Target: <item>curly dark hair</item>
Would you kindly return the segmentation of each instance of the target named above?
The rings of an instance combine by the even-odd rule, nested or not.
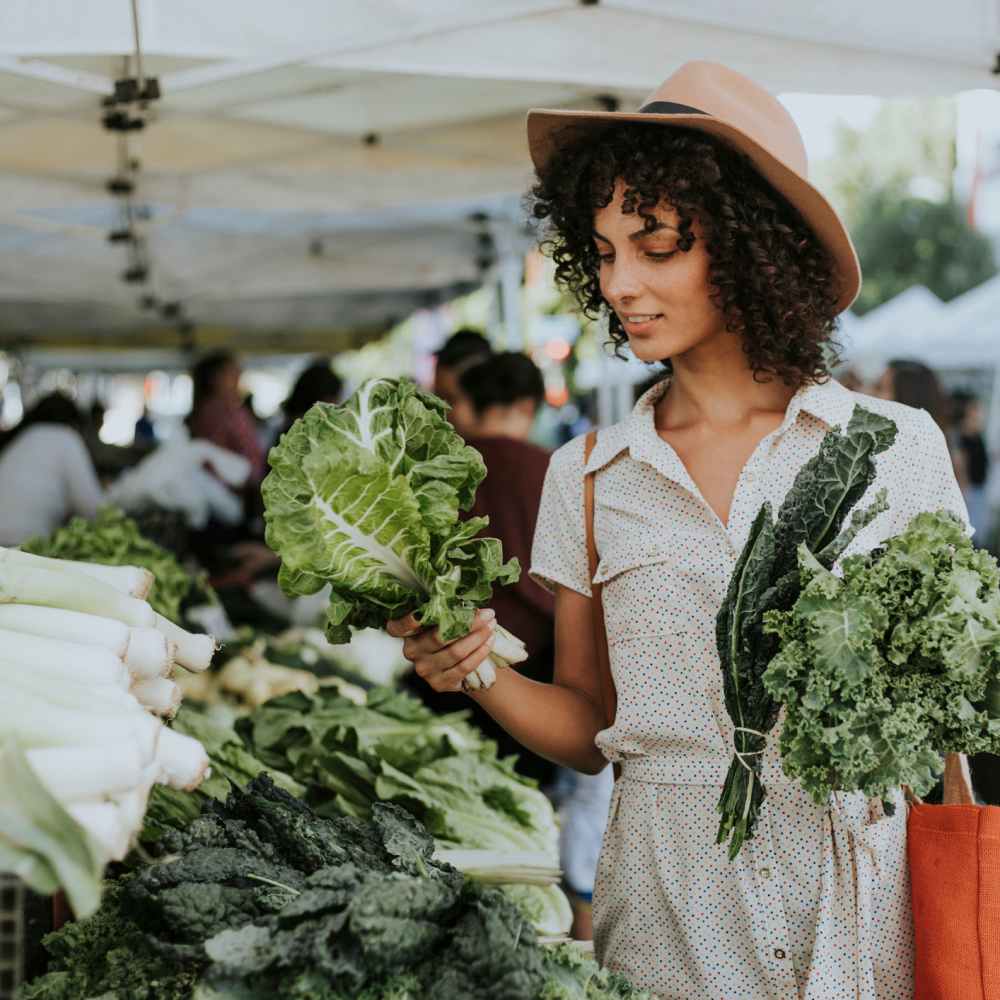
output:
[[[621,323],[602,297],[599,280],[600,261],[593,239],[593,213],[611,202],[618,179],[625,184],[623,211],[640,215],[648,231],[656,228],[655,209],[666,202],[679,213],[680,249],[686,252],[694,245],[693,220],[700,222],[709,259],[711,299],[724,315],[728,331],[740,334],[754,377],[775,376],[794,388],[825,378],[838,358],[838,345],[834,339],[839,286],[832,258],[793,206],[759,174],[746,156],[713,137],[693,129],[630,122],[570,139],[550,160],[528,196],[529,213],[539,222],[542,249],[555,260],[557,282],[574,296],[583,313],[594,320],[607,309],[611,337],[617,354],[628,340]]]

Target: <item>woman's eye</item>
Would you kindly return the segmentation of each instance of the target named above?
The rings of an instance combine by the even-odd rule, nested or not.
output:
[[[664,252],[647,252],[646,256],[650,259],[656,261],[664,261],[674,256],[677,251]]]
[[[598,258],[601,263],[611,263],[614,259],[614,255],[610,254],[599,254]]]

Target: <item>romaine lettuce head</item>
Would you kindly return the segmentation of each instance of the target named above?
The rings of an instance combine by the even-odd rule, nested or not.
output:
[[[318,403],[290,428],[268,455],[271,469],[263,484],[267,544],[283,559],[278,580],[287,596],[311,595],[328,583],[332,590],[327,616],[327,635],[332,643],[348,642],[351,628],[383,627],[388,619],[416,611],[426,625],[437,625],[447,642],[469,630],[475,610],[491,598],[493,582],[511,583],[519,577],[517,560],[504,563],[499,540],[474,537],[489,523],[485,517],[459,521],[459,512],[470,507],[486,470],[480,454],[466,445],[445,418],[447,404],[405,379],[375,379],[364,383],[344,406]]]

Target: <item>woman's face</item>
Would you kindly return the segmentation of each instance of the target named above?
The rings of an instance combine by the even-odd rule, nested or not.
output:
[[[876,384],[874,390],[873,395],[878,398],[889,400],[895,400],[894,373],[892,367],[887,367]]]
[[[676,360],[734,335],[726,332],[723,314],[710,299],[709,258],[697,219],[692,228],[696,241],[687,253],[678,249],[678,213],[664,203],[654,213],[660,227],[647,234],[642,216],[621,212],[625,187],[620,181],[609,204],[594,213],[594,240],[600,259],[600,285],[602,294],[623,325],[632,351],[642,361]]]
[[[216,394],[223,397],[238,399],[241,375],[241,368],[237,362],[229,362],[218,371],[214,382],[214,386]]]

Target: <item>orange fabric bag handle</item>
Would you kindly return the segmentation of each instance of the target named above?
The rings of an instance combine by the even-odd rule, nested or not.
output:
[[[617,707],[617,695],[611,670],[602,595],[603,584],[593,582],[599,562],[599,556],[596,546],[594,526],[595,498],[595,472],[589,472],[584,477],[584,500],[585,528],[589,573],[592,594],[591,599],[594,647],[598,663],[601,696],[606,725],[611,726],[615,719]],[[590,431],[585,439],[584,464],[588,461],[596,443],[597,431]],[[620,773],[620,766],[614,763],[613,768],[616,780]]]

